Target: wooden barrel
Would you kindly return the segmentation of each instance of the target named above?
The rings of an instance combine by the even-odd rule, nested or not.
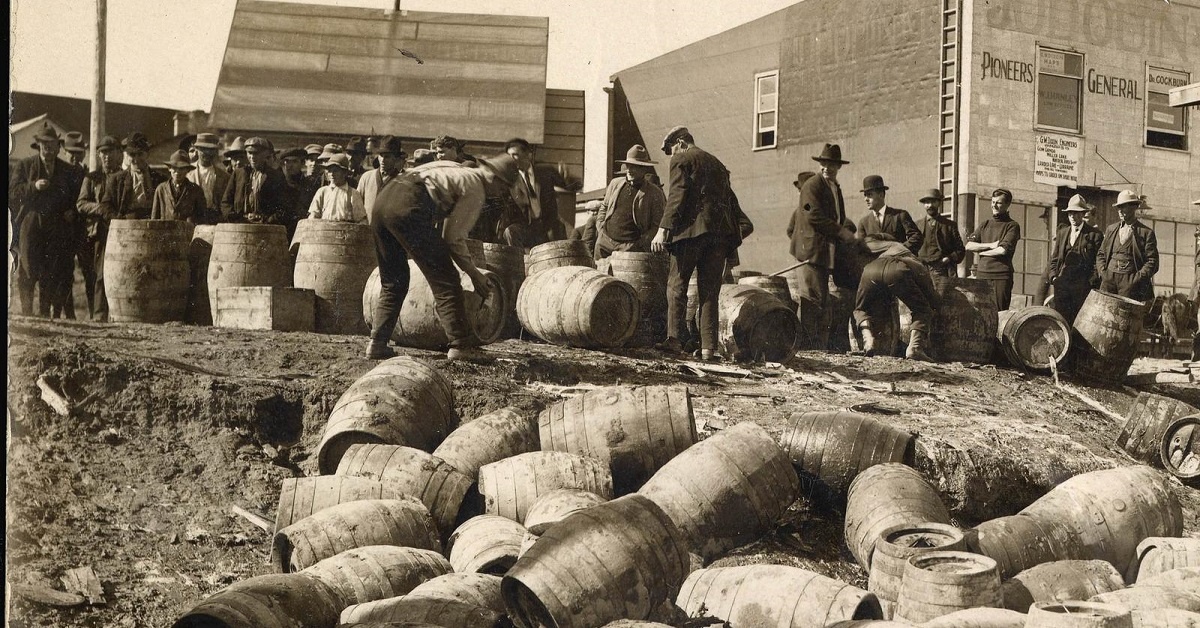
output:
[[[1095,471],[1078,475],[1059,485],[1024,509],[1021,514],[1036,518],[1052,538],[1073,537],[1079,542],[1072,550],[1081,553],[1055,557],[1059,559],[1108,559],[1120,573],[1126,573],[1140,542],[1148,536],[1179,536],[1182,532],[1182,516],[1181,507],[1166,475],[1147,466],[1137,466]]]
[[[532,533],[527,530],[526,534],[522,540],[518,555],[518,558],[528,552],[540,537],[540,536]]]
[[[1135,357],[1142,328],[1146,303],[1092,289],[1085,300],[1074,322],[1070,361],[1074,374],[1081,379],[1096,379],[1109,382],[1119,382],[1124,378]]]
[[[862,471],[874,465],[885,463],[911,463],[913,459],[913,435],[860,413],[848,412],[805,412],[793,414],[779,441],[800,474],[817,478],[839,498],[843,496],[856,476]]]
[[[271,574],[249,578],[233,584],[198,603],[172,624],[172,628],[326,628],[337,625],[340,608],[338,594],[326,584],[308,575],[296,574]]]
[[[110,320],[114,322],[132,322],[159,323],[184,320],[187,312],[190,280],[189,245],[192,238],[192,224],[182,221],[156,220],[118,220],[111,220],[105,247],[103,275]]]
[[[521,327],[515,311],[516,297],[526,276],[525,269],[524,251],[519,247],[496,243],[488,243],[483,243],[484,261],[483,267],[496,274],[504,285],[508,297],[504,328],[502,337],[507,338],[519,337]]]
[[[1181,538],[1151,537],[1145,539],[1138,545],[1128,578],[1130,582],[1140,582],[1161,573],[1177,569],[1191,567],[1200,567],[1200,538]]]
[[[368,224],[315,219],[300,220],[293,242],[298,248],[294,269],[293,283],[296,288],[312,289],[316,294],[316,327],[319,332],[333,334],[365,334],[369,330],[359,312],[361,296],[368,280],[377,265],[373,232]]]
[[[433,452],[434,456],[443,460],[473,480],[478,477],[479,468],[484,465],[523,453],[541,450],[536,416],[529,414],[523,414],[514,407],[510,406],[484,415],[463,424],[453,431]]]
[[[215,225],[195,225],[188,253],[190,269],[190,276],[187,321],[197,325],[212,325],[212,311],[208,293],[207,282],[208,265],[211,255],[215,231]]]
[[[1177,419],[1169,424],[1164,430],[1159,451],[1162,462],[1168,472],[1179,479],[1186,485],[1195,488],[1200,488],[1200,413]]]
[[[785,362],[795,354],[797,319],[795,313],[776,297],[758,287],[734,284],[721,286],[719,306],[718,342],[725,355],[737,360]]]
[[[791,294],[788,281],[785,277],[779,276],[752,275],[740,277],[737,281],[738,284],[751,286],[759,288],[774,296],[790,308],[794,314],[797,310],[797,305]]]
[[[525,453],[482,466],[478,478],[479,493],[484,497],[486,513],[503,516],[522,524],[528,511],[540,496],[555,490],[567,488],[586,490],[610,499],[613,494],[611,473],[604,463],[594,458],[557,451],[538,451]]]
[[[424,581],[452,572],[451,564],[439,553],[424,549],[386,545],[379,545],[352,549],[320,561],[299,572],[318,579],[331,587],[337,594],[340,601],[339,608],[406,594]]]
[[[689,567],[689,559],[683,538],[666,514],[649,499],[635,493],[576,513],[547,531],[517,562],[503,579],[501,587],[510,618],[519,626],[600,626],[619,619],[645,619],[680,586]]]
[[[912,623],[921,623],[956,611],[979,607],[1001,607],[1000,579],[995,561],[985,556],[959,551],[937,551],[917,555],[910,558],[906,566],[899,592],[895,619]]]
[[[339,626],[346,627],[375,622],[388,627],[404,626],[411,622],[431,624],[437,626],[463,628],[500,628],[505,625],[502,614],[495,611],[452,599],[416,596],[412,594],[350,606],[342,611]]]
[[[1095,595],[1125,588],[1124,580],[1111,564],[1102,560],[1066,560],[1049,562],[1025,570],[1001,584],[1004,608],[1026,613],[1032,604],[1067,600],[1086,600]]]
[[[526,534],[526,529],[520,524],[508,518],[486,514],[471,518],[458,527],[449,538],[449,559],[456,573],[481,573],[502,576],[516,562],[522,541]]]
[[[997,338],[1004,353],[1010,364],[1018,369],[1040,372],[1049,372],[1053,365],[1063,366],[1069,352],[1071,336],[1071,326],[1055,309],[1043,306],[1033,306],[1012,310],[999,311]]]
[[[874,343],[874,356],[900,357],[904,356],[904,349],[909,339],[908,326],[911,322],[911,315],[906,306],[893,296],[876,302],[870,313]],[[856,333],[854,328],[848,335],[851,351],[856,352],[864,351],[861,338],[861,332]],[[837,304],[833,307],[848,307],[853,313],[855,297],[854,291],[845,290],[845,295],[848,305],[844,306]],[[856,327],[853,317],[848,320],[852,328]]]
[[[214,230],[213,247],[208,267],[207,283],[212,317],[216,320],[217,302],[217,289],[223,287],[292,287],[293,277],[292,260],[288,250],[287,229],[281,225],[230,223],[220,223]]]
[[[443,538],[447,538],[454,527],[463,500],[474,480],[440,459],[418,449],[401,445],[356,444],[348,447],[336,470],[338,476],[360,477],[380,481],[390,493],[414,497],[424,503],[433,517]]]
[[[379,443],[404,445],[431,452],[453,428],[455,421],[452,386],[449,380],[435,369],[416,359],[403,356],[384,361],[355,381],[336,402],[318,445],[318,467],[322,474],[333,474],[344,454],[351,445],[361,443]]]
[[[720,619],[732,626],[768,626],[802,628],[812,626],[825,626],[839,621],[883,619],[882,609],[875,595],[840,581],[795,567],[780,565],[746,565],[744,566],[701,569],[692,572],[683,584],[676,599],[676,605],[691,617],[705,616]]]
[[[628,344],[637,347],[649,347],[666,337],[667,307],[667,283],[670,266],[670,257],[664,253],[628,252],[613,252],[607,259],[610,267],[608,274],[630,285],[634,290],[639,301],[639,317],[635,331]]]
[[[948,524],[926,523],[913,526],[903,525],[890,528],[881,533],[876,543],[870,566],[868,589],[883,601],[894,605],[897,601],[904,571],[909,559],[916,555],[937,551],[966,550],[966,544],[962,531]]]
[[[1132,619],[1128,609],[1107,604],[1081,601],[1059,601],[1035,604],[1029,610],[1026,626],[1030,628],[1132,628]]]
[[[985,280],[950,277],[934,277],[934,284],[941,298],[940,306],[935,315],[930,336],[930,345],[940,360],[978,363],[982,364],[991,362],[998,326],[998,310],[990,283]]]
[[[1008,579],[1027,569],[1045,563],[1072,558],[1085,558],[1078,539],[1073,536],[1051,536],[1049,526],[1044,527],[1039,520],[1029,516],[1019,514],[992,519],[976,526],[967,538],[971,551],[993,558],[997,563],[1002,579]]]
[[[1200,567],[1181,567],[1138,579],[1137,585],[1149,585],[1166,586],[1194,593],[1200,594]]]
[[[590,391],[554,404],[539,414],[538,423],[540,444],[545,451],[562,451],[592,457],[602,461],[611,469],[615,494],[621,495],[636,491],[660,468],[675,456],[695,443],[698,438],[694,421],[691,400],[687,387],[679,385],[634,387],[613,386]]]
[[[516,310],[523,327],[536,336],[549,343],[586,348],[620,347],[633,335],[640,313],[640,307],[636,293],[630,285],[590,268],[575,266],[564,266],[530,274],[523,284],[517,298]]]
[[[996,608],[972,608],[953,612],[923,623],[923,628],[1023,628],[1027,619],[1026,614],[1012,610]]]
[[[846,542],[852,554],[863,568],[869,570],[875,544],[885,530],[897,526],[933,523],[950,524],[950,515],[935,489],[913,468],[897,463],[886,463],[873,466],[863,471],[853,480],[848,491],[844,528]]]
[[[587,250],[586,245],[580,240],[560,240],[537,245],[530,249],[526,262],[525,275],[530,277],[544,270],[569,266],[595,268],[592,252]]]
[[[409,593],[415,596],[457,600],[476,606],[500,612],[506,612],[501,593],[501,576],[479,573],[448,573],[421,583]]]
[[[316,476],[299,478],[285,478],[282,482],[272,535],[285,528],[319,511],[347,502],[371,499],[388,499],[396,497],[379,482],[365,478],[333,476]],[[271,560],[272,564],[276,558],[273,546]]]
[[[1164,432],[1174,420],[1186,416],[1200,413],[1196,408],[1173,398],[1141,391],[1126,414],[1126,421],[1116,439],[1116,444],[1136,460],[1158,467],[1163,466],[1160,450]]]
[[[763,428],[751,422],[745,422],[723,430],[687,449],[663,466],[639,491],[662,508],[682,532],[690,550],[708,559],[724,551],[757,539],[774,528],[778,519],[799,495],[799,481],[787,455]]]
[[[485,244],[482,240],[472,239],[463,239],[469,252],[473,264],[480,269],[484,269],[486,265],[486,254],[484,246]]]
[[[417,348],[436,350],[444,349],[449,341],[436,313],[436,303],[431,287],[416,263],[409,260],[410,283],[391,339],[399,345]],[[479,339],[486,344],[499,340],[502,334],[505,314],[510,299],[498,277],[489,271],[480,270],[487,281],[489,294],[487,299],[481,299],[475,291],[473,281],[464,273],[459,273],[468,320]],[[381,282],[377,268],[369,276],[362,294],[363,317],[369,323],[373,319],[375,308],[380,296]]]
[[[1200,612],[1200,595],[1170,587],[1157,585],[1138,585],[1128,588],[1099,594],[1092,597],[1089,601],[1104,603],[1122,607],[1132,610],[1152,610],[1162,608],[1172,608],[1194,612]]]
[[[758,277],[764,275],[759,271],[739,268],[734,270],[730,273],[735,281],[740,283],[742,278]]]
[[[440,551],[441,547],[435,523],[423,503],[413,498],[387,500],[364,500],[349,502],[322,510],[277,532],[274,537],[276,569],[281,572],[298,571],[347,550],[374,545],[393,545]]]
[[[575,489],[560,489],[542,495],[531,507],[525,517],[525,528],[534,535],[541,535],[552,526],[573,513],[590,507],[605,502],[604,498],[592,492]]]
[[[1155,609],[1153,610],[1131,610],[1131,615],[1134,628],[1200,628],[1200,613],[1176,609]]]

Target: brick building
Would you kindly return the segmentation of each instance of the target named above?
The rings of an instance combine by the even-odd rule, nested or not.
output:
[[[920,216],[919,192],[939,185],[953,200],[953,214],[965,232],[987,218],[990,190],[1002,186],[1014,191],[1013,215],[1023,226],[1014,299],[1026,301],[1045,267],[1060,208],[1077,191],[1098,207],[1091,220],[1102,226],[1116,218],[1112,206],[1119,190],[1129,188],[1145,196],[1150,207],[1143,219],[1156,229],[1164,264],[1155,280],[1160,292],[1187,292],[1193,280],[1194,231],[1200,219],[1190,201],[1200,197],[1200,138],[1193,110],[1169,107],[1166,92],[1178,85],[1195,82],[1200,74],[1200,2],[1193,0],[914,0],[805,0],[775,13],[614,74],[610,91],[610,158],[618,158],[631,143],[645,143],[660,163],[658,172],[665,180],[667,157],[657,150],[664,133],[677,123],[689,126],[700,146],[721,158],[732,171],[734,188],[758,229],[741,255],[744,266],[768,272],[789,265],[785,229],[798,199],[791,182],[798,171],[816,169],[811,159],[825,142],[840,143],[849,162],[840,175],[851,219],[865,214],[857,184],[868,174],[881,174],[889,186],[888,203]]]

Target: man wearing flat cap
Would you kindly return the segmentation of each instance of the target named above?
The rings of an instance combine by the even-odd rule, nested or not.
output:
[[[398,175],[404,163],[406,154],[401,145],[401,138],[389,135],[383,138],[378,144],[376,155],[377,167],[362,173],[357,188],[363,198],[364,204],[368,217],[380,190],[392,179]]]
[[[221,202],[222,222],[244,222],[286,225],[287,219],[292,209],[288,204],[289,196],[286,182],[279,171],[268,165],[275,152],[270,142],[260,137],[252,137],[245,141],[244,150],[248,168],[234,170]]]
[[[957,265],[965,258],[965,246],[957,223],[942,213],[944,198],[939,189],[929,189],[919,200],[925,210],[926,216],[918,226],[922,235],[921,245],[917,251],[917,257],[928,269],[932,276],[953,277],[957,276]]]
[[[85,177],[76,202],[76,208],[83,217],[87,235],[84,245],[84,255],[80,257],[80,268],[84,278],[91,319],[97,321],[106,321],[108,312],[103,279],[103,264],[109,221],[101,207],[101,201],[113,176],[121,170],[122,153],[120,142],[112,136],[105,135],[96,147],[100,166]],[[90,262],[84,264],[83,257],[90,257]]]
[[[210,133],[199,133],[191,148],[197,157],[194,163],[195,168],[187,174],[188,180],[198,185],[204,197],[205,209],[204,216],[196,218],[196,224],[214,224],[220,215],[220,201],[230,179],[230,175],[217,160],[219,145],[217,135]]]
[[[1081,195],[1076,194],[1069,201],[1064,211],[1067,215],[1069,224],[1063,226],[1057,231],[1049,267],[1049,280],[1054,290],[1053,306],[1069,324],[1073,323],[1091,289],[1100,285],[1096,270],[1096,258],[1104,236],[1098,229],[1087,223],[1086,219],[1091,208]]]
[[[975,273],[977,278],[988,281],[991,285],[998,312],[1009,309],[1012,293],[1014,272],[1013,259],[1021,234],[1020,225],[1009,216],[1009,209],[1012,199],[1012,192],[1003,188],[998,188],[991,194],[991,218],[984,221],[976,231],[969,235],[965,244],[966,251],[977,254]]]
[[[628,149],[626,159],[617,161],[621,166],[619,176],[610,181],[596,217],[596,243],[593,256],[598,260],[606,258],[616,251],[631,252],[650,252],[650,242],[656,234],[664,212],[666,197],[659,187],[647,181],[646,176],[652,172],[656,162],[651,161],[647,149],[639,144]]]
[[[1142,199],[1130,189],[1119,192],[1116,208],[1121,219],[1106,228],[1096,259],[1096,268],[1101,280],[1100,291],[1140,301],[1153,300],[1152,276],[1158,271],[1159,263],[1156,235],[1153,230],[1137,219],[1137,211],[1143,207]]]
[[[862,192],[868,213],[859,221],[856,235],[860,239],[872,234],[878,238],[903,243],[914,255],[920,247],[923,237],[908,211],[889,206],[886,200],[886,193],[889,188],[880,175],[870,175],[864,178]]]
[[[651,242],[652,252],[670,252],[671,261],[668,282],[668,305],[667,338],[656,346],[666,353],[682,352],[687,336],[686,317],[688,284],[694,272],[697,276],[701,359],[717,360],[718,297],[726,261],[752,229],[752,225],[745,216],[730,185],[729,172],[719,159],[696,146],[693,136],[686,127],[679,126],[670,130],[664,138],[661,148],[670,157],[667,200],[657,233]]]
[[[186,151],[176,150],[165,163],[170,173],[170,178],[158,186],[155,192],[151,214],[151,219],[186,221],[196,225],[197,219],[202,220],[207,212],[203,192],[199,186],[188,179],[188,174],[196,168],[189,160]]]

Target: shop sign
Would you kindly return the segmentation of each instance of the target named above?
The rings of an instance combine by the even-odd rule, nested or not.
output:
[[[1040,134],[1035,137],[1035,155],[1034,182],[1055,186],[1065,185],[1071,187],[1076,185],[1079,175],[1081,152],[1081,139],[1073,137],[1047,134]]]

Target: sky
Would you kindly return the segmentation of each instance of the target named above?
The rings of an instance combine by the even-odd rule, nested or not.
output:
[[[586,189],[602,187],[606,181],[607,95],[602,91],[613,73],[790,5],[800,0],[755,0],[743,3],[717,0],[560,0],[401,0],[402,10],[545,16],[550,19],[547,88],[586,90]],[[108,36],[106,88],[108,101],[187,110],[210,110],[236,0],[107,0]],[[94,82],[95,4],[92,0],[13,0],[10,4],[10,88],[17,91],[90,98]],[[304,3],[379,8],[391,8],[393,0],[300,0]]]

